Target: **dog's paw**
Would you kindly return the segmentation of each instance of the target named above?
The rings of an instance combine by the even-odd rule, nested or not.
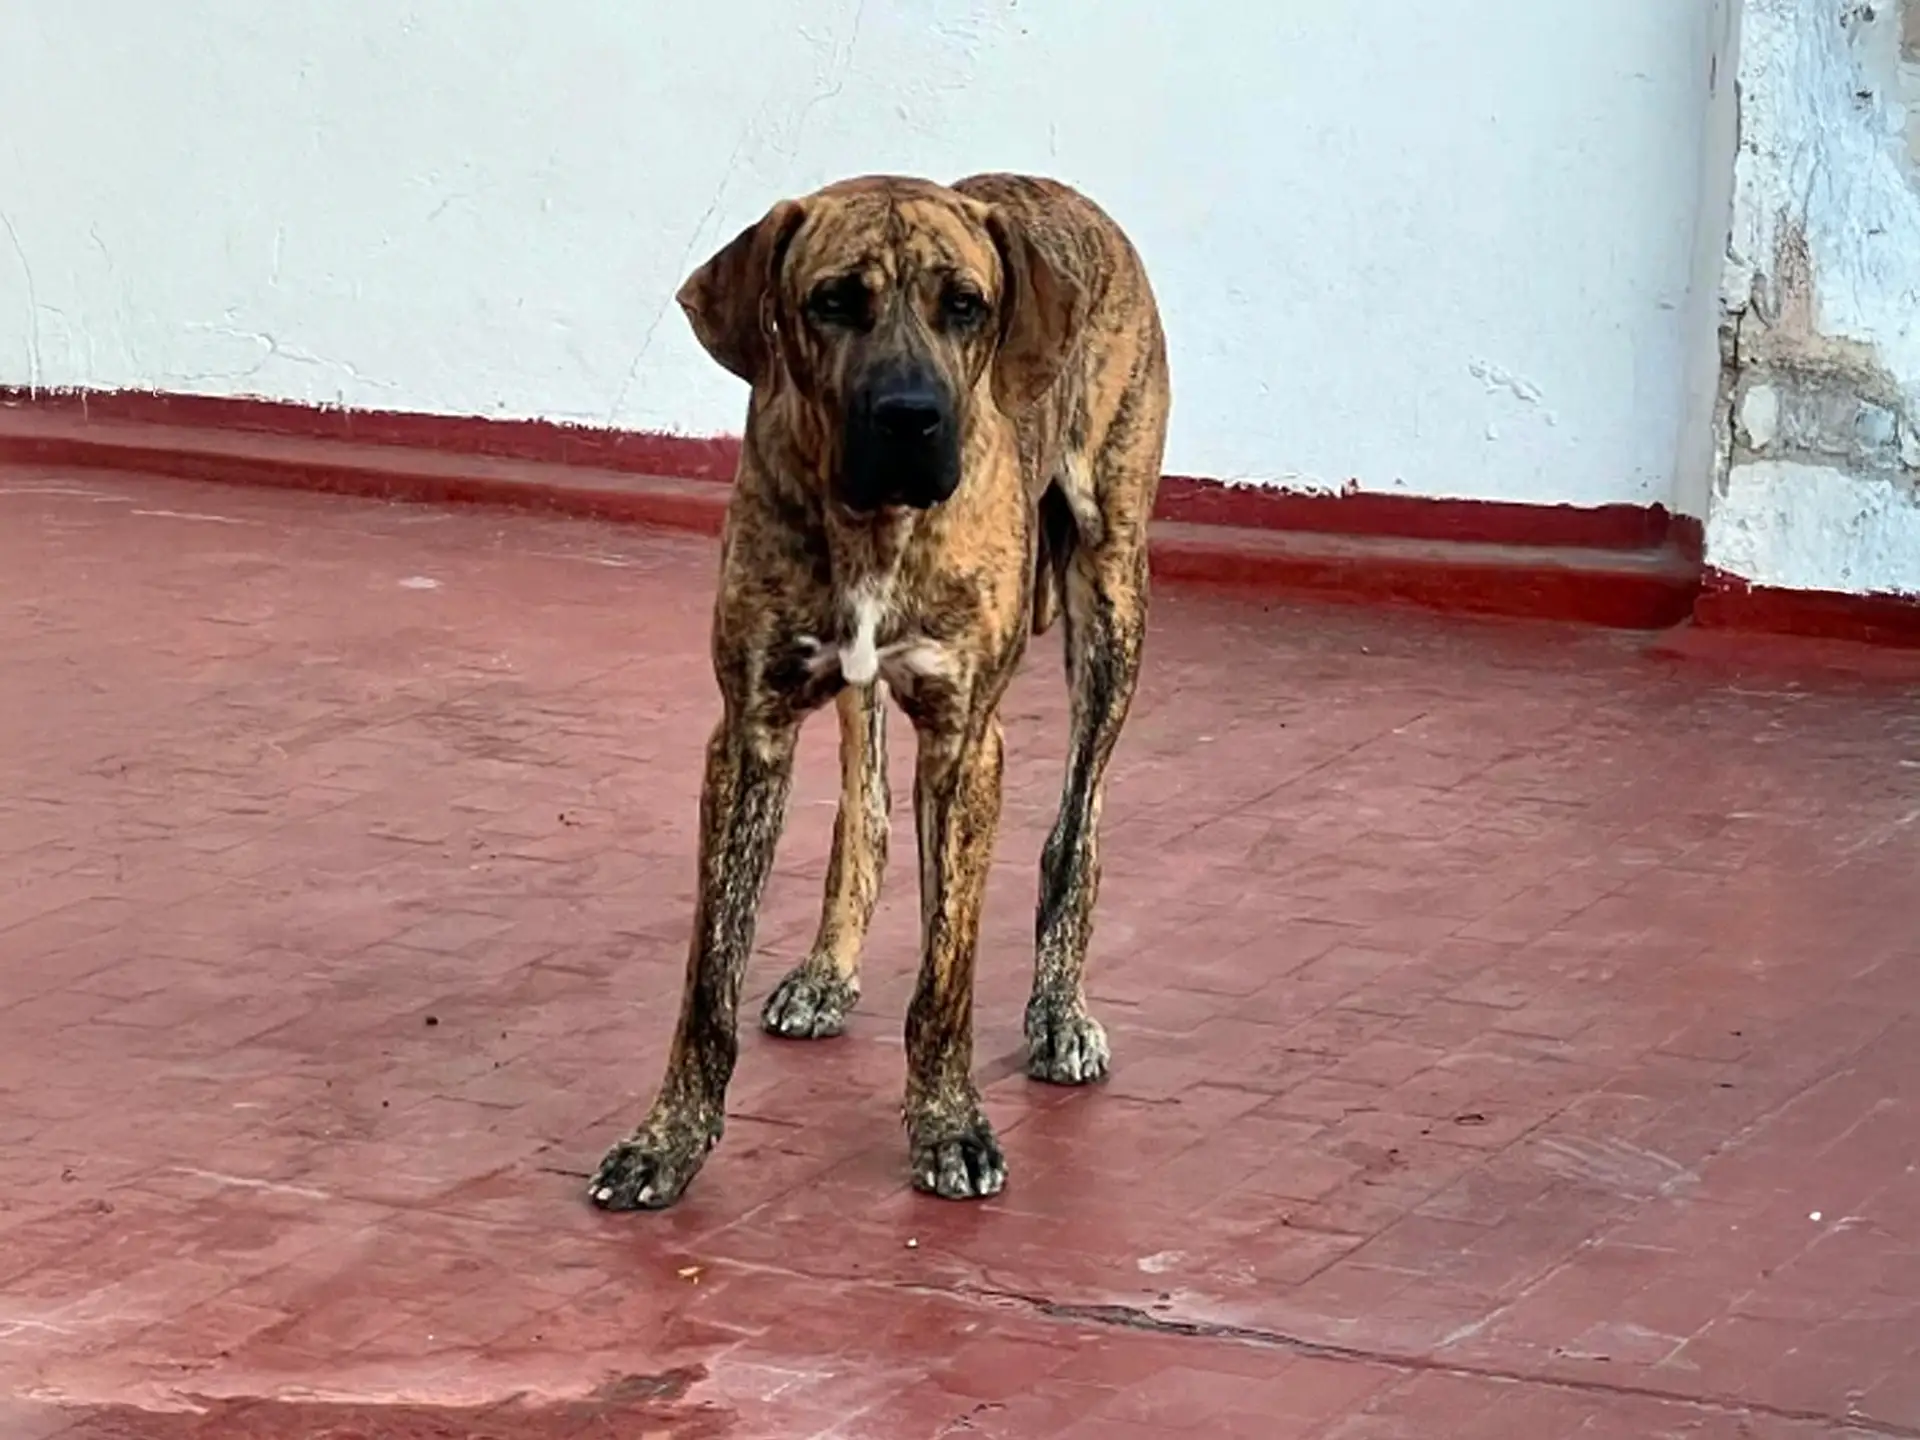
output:
[[[915,1136],[911,1148],[912,1181],[917,1190],[954,1200],[985,1199],[1003,1190],[1008,1174],[1006,1161],[986,1116],[976,1109],[968,1120],[958,1127],[930,1128]]]
[[[668,1208],[679,1199],[720,1137],[693,1125],[650,1123],[615,1145],[604,1156],[586,1190],[594,1206],[608,1211],[653,1210]]]
[[[810,964],[801,964],[780,981],[763,1005],[761,1024],[768,1033],[790,1039],[819,1039],[840,1035],[859,995],[858,984]]]
[[[1083,1085],[1102,1079],[1110,1069],[1111,1050],[1103,1026],[1080,1006],[1037,1001],[1029,1005],[1024,1026],[1028,1045],[1028,1076],[1056,1085]]]

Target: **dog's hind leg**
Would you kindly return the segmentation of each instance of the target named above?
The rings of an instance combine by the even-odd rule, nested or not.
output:
[[[1029,1075],[1056,1084],[1084,1084],[1101,1078],[1109,1069],[1110,1053],[1106,1033],[1087,1008],[1084,973],[1100,879],[1099,828],[1107,769],[1135,692],[1148,613],[1147,522],[1157,481],[1162,439],[1159,431],[1145,427],[1116,436],[1103,457],[1105,486],[1128,503],[1111,508],[1099,538],[1075,543],[1060,572],[1071,717],[1071,733],[1060,809],[1041,856],[1034,983],[1025,1016]]]
[[[847,686],[836,699],[840,736],[841,789],[818,933],[806,958],[778,983],[764,1005],[761,1023],[768,1032],[792,1039],[821,1038],[839,1034],[860,993],[859,962],[887,863],[891,798],[886,755],[886,689],[883,680],[866,686]]]

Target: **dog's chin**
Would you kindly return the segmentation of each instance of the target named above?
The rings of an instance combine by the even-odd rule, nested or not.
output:
[[[836,501],[834,508],[843,522],[855,526],[871,526],[900,523],[937,512],[946,504],[945,498],[936,500],[889,500],[875,504],[857,504],[844,500]]]
[[[897,521],[917,513],[913,508],[903,504],[885,503],[874,505],[854,502],[844,498],[838,498],[833,503],[833,511],[843,523],[853,527],[870,526]]]
[[[835,508],[842,518],[853,523],[895,520],[936,511],[949,501],[958,487],[945,477],[938,477],[910,487],[891,487],[884,489],[854,485],[836,485],[833,491]]]

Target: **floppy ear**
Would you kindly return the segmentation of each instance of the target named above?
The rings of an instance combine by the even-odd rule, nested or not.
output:
[[[992,381],[996,401],[1004,414],[1016,415],[1027,409],[1051,387],[1066,359],[1082,299],[1081,288],[1036,246],[1024,227],[1009,218],[1003,210],[994,209],[987,214],[985,224],[999,252],[1004,280],[1000,314],[1000,338]]]
[[[675,296],[701,344],[716,361],[742,379],[754,384],[767,368],[771,353],[769,341],[774,328],[774,289],[785,250],[804,217],[803,207],[796,201],[782,200],[759,222],[745,230],[689,276]]]

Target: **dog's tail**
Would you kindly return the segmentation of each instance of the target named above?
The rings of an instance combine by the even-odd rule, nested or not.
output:
[[[1067,568],[1079,541],[1078,527],[1066,496],[1057,484],[1050,484],[1042,496],[1038,508],[1038,530],[1032,598],[1032,635],[1043,635],[1056,620],[1063,602]]]

